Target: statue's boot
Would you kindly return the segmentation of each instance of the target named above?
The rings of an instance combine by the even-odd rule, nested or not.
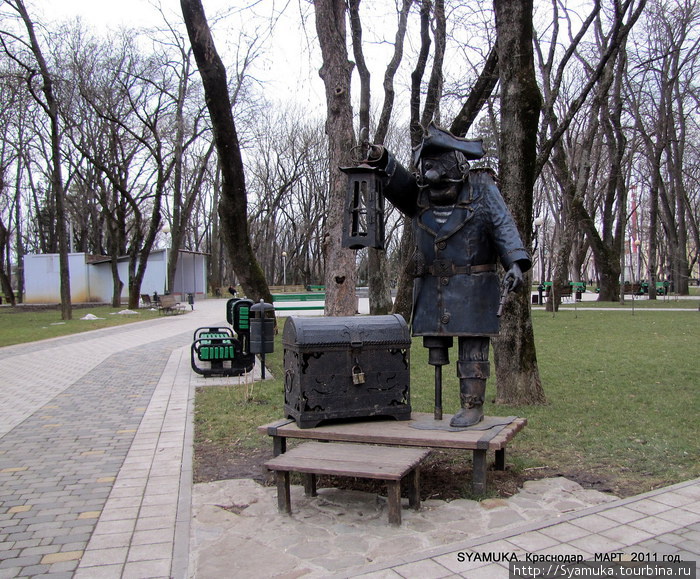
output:
[[[450,426],[455,427],[468,427],[477,424],[483,420],[483,406],[485,393],[486,379],[460,379],[460,394],[461,408],[453,417],[450,422]]]

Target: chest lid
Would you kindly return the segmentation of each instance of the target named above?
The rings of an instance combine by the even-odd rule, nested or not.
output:
[[[410,347],[411,341],[410,332],[407,324],[402,316],[398,314],[371,316],[310,317],[288,317],[283,332],[283,346],[288,347],[342,347],[347,346],[358,348],[365,346],[377,346],[388,345]]]

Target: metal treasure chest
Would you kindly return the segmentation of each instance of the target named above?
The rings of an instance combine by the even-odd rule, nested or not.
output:
[[[285,380],[285,415],[295,420],[300,428],[316,427],[323,420],[385,416],[408,421],[411,413],[410,398],[410,331],[402,315],[395,314],[382,316],[316,317],[291,317],[287,319],[283,333]]]

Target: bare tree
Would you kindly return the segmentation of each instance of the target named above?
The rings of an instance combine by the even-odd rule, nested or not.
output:
[[[14,53],[7,43],[8,33],[0,34],[0,39],[7,54],[25,70],[27,87],[36,101],[43,109],[49,120],[51,137],[52,177],[51,181],[56,210],[56,224],[59,249],[61,310],[62,319],[67,320],[72,319],[72,311],[68,257],[68,237],[66,227],[66,219],[64,185],[62,173],[61,144],[59,121],[59,106],[54,93],[54,79],[45,58],[35,30],[34,24],[27,11],[23,0],[7,0],[7,4],[19,14],[27,33],[27,41],[15,36],[13,37],[31,52],[34,62],[25,61],[21,56]]]
[[[328,139],[330,181],[328,195],[329,201],[323,247],[325,266],[326,314],[334,316],[355,314],[357,310],[355,289],[357,276],[354,251],[342,247],[343,208],[345,195],[346,179],[339,167],[349,165],[349,152],[355,144],[352,120],[351,89],[351,76],[353,65],[348,58],[346,45],[345,0],[314,0],[317,35],[320,43],[323,63],[319,73],[324,83],[326,98],[326,132]]]
[[[304,119],[297,106],[280,106],[273,112],[259,116],[255,129],[256,155],[249,160],[247,169],[250,198],[249,218],[252,244],[270,282],[279,285],[286,281],[288,285],[303,284],[322,284],[324,264],[321,248],[321,231],[325,230],[328,182],[328,170],[327,145],[322,122]]]
[[[577,31],[569,22],[569,43],[562,56],[558,58],[559,34],[559,2],[552,1],[553,25],[548,50],[544,51],[541,37],[535,44],[543,87],[543,109],[536,166],[536,175],[540,174],[545,164],[551,163],[562,191],[563,200],[556,210],[562,216],[553,282],[554,299],[547,306],[555,309],[558,305],[557,296],[569,281],[569,261],[574,237],[585,224],[588,239],[593,247],[600,267],[605,263],[604,276],[600,283],[613,287],[610,291],[601,289],[601,297],[618,294],[613,290],[616,284],[615,271],[619,269],[619,251],[615,251],[613,234],[605,239],[613,245],[604,246],[605,240],[594,234],[595,227],[583,201],[583,196],[587,189],[585,165],[580,166],[581,172],[574,171],[574,164],[567,156],[566,144],[562,139],[572,125],[594,90],[598,86],[597,97],[602,104],[612,83],[615,61],[630,31],[642,13],[646,0],[628,0],[613,7],[608,31],[604,31],[601,23],[601,4],[596,2]],[[582,43],[597,22],[596,36],[599,40],[598,52],[590,62],[584,61],[582,78],[573,94],[566,94],[567,70],[580,52]],[[586,130],[587,156],[594,141],[596,130],[589,125]],[[597,120],[600,106],[594,103],[591,119]],[[608,71],[607,83],[597,86]],[[612,191],[620,191],[619,182],[616,181]],[[617,142],[618,153],[623,150],[621,141]],[[564,11],[564,18],[570,18],[569,12]],[[610,136],[621,136],[613,131]],[[614,196],[609,202],[616,202]]]
[[[360,0],[351,0],[348,4],[352,37],[353,52],[360,79],[359,135],[369,139],[370,121],[370,72],[365,61],[362,44],[362,27],[359,10],[360,6]],[[376,248],[368,248],[367,280],[369,291],[369,299],[370,313],[377,315],[390,313],[393,305],[390,292],[386,252]],[[402,53],[396,49],[402,47],[405,24],[409,3],[404,1],[404,7],[399,18],[399,29],[397,33],[394,56],[385,75],[385,106],[382,112],[385,119],[381,130],[386,131],[386,123],[390,115],[393,101],[393,74],[398,66]],[[385,135],[379,134],[372,141],[376,143],[382,143]]]
[[[267,282],[252,250],[248,229],[246,190],[243,165],[237,131],[232,113],[225,68],[217,52],[202,5],[201,0],[181,0],[180,4],[195,58],[203,83],[222,175],[222,190],[218,209],[224,239],[233,265],[243,288],[253,300],[262,299],[268,302],[273,301]]]
[[[639,40],[635,45],[632,73],[628,78],[631,109],[637,132],[643,144],[644,164],[650,177],[644,180],[649,192],[646,208],[649,216],[647,264],[650,298],[656,298],[656,281],[659,274],[672,281],[674,291],[687,295],[690,270],[688,246],[692,231],[697,248],[697,217],[689,208],[688,187],[690,173],[685,168],[689,138],[689,125],[693,117],[686,112],[697,105],[698,97],[695,81],[699,67],[697,28],[700,17],[697,4],[693,2],[670,3],[659,0],[650,3],[648,17]]]
[[[170,146],[171,117],[176,115],[177,104],[168,96],[172,91],[170,74],[156,59],[141,57],[132,38],[124,36],[119,44],[111,42],[107,44],[91,43],[90,58],[76,60],[74,67],[81,99],[85,104],[71,125],[71,139],[74,145],[108,181],[114,193],[111,197],[103,190],[102,205],[106,212],[116,209],[116,213],[108,216],[113,258],[113,274],[116,275],[116,252],[128,255],[128,303],[131,308],[138,307],[141,285],[148,263],[149,256],[161,227],[163,199],[175,165],[174,147]],[[113,303],[119,303],[120,282],[116,277]],[[88,52],[75,50],[75,58]]]
[[[494,0],[497,36],[498,62],[501,96],[501,144],[499,152],[499,176],[503,195],[513,214],[526,247],[531,245],[533,190],[535,179],[534,163],[536,154],[536,137],[542,97],[536,84],[532,43],[532,1],[512,3],[507,0]],[[508,301],[502,320],[500,335],[494,340],[494,348],[497,382],[497,402],[509,404],[537,404],[545,401],[538,369],[530,311],[529,292],[518,292]]]
[[[418,56],[411,75],[411,87],[409,100],[411,148],[419,144],[423,136],[423,130],[438,113],[443,80],[442,67],[446,42],[446,24],[443,0],[436,1],[434,7],[430,0],[423,0],[420,4],[420,42]],[[394,311],[401,314],[407,319],[411,318],[413,277],[409,270],[408,261],[412,257],[414,244],[413,228],[409,219],[404,217],[403,233],[400,244],[402,253],[407,260],[398,278],[397,294],[394,305]],[[431,30],[434,36],[434,51],[431,70],[425,91],[425,97],[421,111],[423,81],[431,54],[432,37]],[[430,26],[434,18],[435,26]]]

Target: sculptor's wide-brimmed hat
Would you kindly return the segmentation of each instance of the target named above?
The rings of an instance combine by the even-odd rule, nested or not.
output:
[[[458,151],[462,153],[467,160],[474,160],[482,158],[484,155],[483,144],[482,140],[470,140],[455,136],[448,131],[438,128],[431,122],[425,131],[424,136],[421,142],[413,151],[413,161],[416,166],[420,158],[426,154],[443,151]]]

